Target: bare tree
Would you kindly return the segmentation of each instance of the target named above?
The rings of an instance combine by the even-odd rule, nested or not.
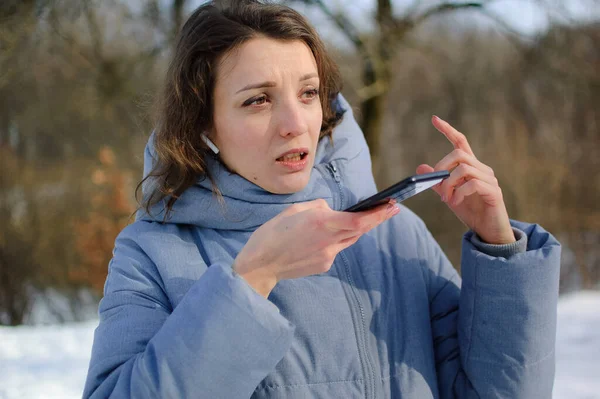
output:
[[[419,2],[415,1],[403,15],[395,15],[391,0],[377,0],[375,18],[375,31],[368,35],[362,34],[358,30],[343,12],[335,11],[322,0],[294,0],[318,7],[322,12],[331,18],[339,29],[354,45],[360,56],[361,62],[362,87],[358,92],[360,112],[360,123],[371,152],[375,174],[380,170],[379,153],[386,96],[389,90],[393,66],[391,61],[400,43],[406,40],[409,33],[430,19],[434,17],[465,9],[480,9],[484,7],[486,1],[468,2],[443,2],[421,10],[418,6]]]

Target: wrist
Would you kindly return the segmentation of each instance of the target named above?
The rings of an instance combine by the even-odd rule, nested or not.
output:
[[[482,242],[487,244],[494,245],[504,245],[511,244],[517,241],[512,227],[508,215],[502,215],[498,221],[495,227],[486,229],[480,229],[484,231],[476,231],[477,234]]]
[[[504,245],[511,244],[517,241],[511,226],[509,225],[505,231],[495,234],[491,235],[487,235],[481,234],[476,232],[482,242],[486,244],[495,245]]]
[[[273,288],[274,288],[278,281],[275,275],[264,268],[258,268],[250,269],[246,267],[240,266],[236,259],[236,261],[234,261],[233,270],[241,277],[258,293],[267,299]]]
[[[496,238],[488,240],[483,237],[480,237],[482,242],[487,244],[494,245],[504,245],[511,244],[515,242],[516,242],[516,237],[515,239],[514,234],[511,234],[511,236]]]

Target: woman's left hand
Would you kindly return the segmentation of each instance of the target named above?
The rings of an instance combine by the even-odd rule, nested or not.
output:
[[[446,156],[433,167],[426,164],[419,165],[417,169],[418,174],[442,170],[451,170],[450,176],[432,189],[437,192],[459,219],[478,235],[482,241],[491,244],[505,244],[514,242],[515,238],[512,230],[501,190],[492,168],[480,162],[475,156],[465,136],[440,118],[433,116],[432,121],[433,125],[453,144],[454,150]]]

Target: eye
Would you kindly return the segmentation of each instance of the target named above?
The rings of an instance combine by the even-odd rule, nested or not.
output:
[[[318,89],[312,89],[305,91],[302,95],[306,97],[304,98],[313,99],[317,97],[318,97],[319,93]]]
[[[267,96],[263,94],[264,95],[256,96],[258,97],[253,97],[245,101],[243,104],[244,107],[253,105],[257,105],[259,106],[267,102]]]

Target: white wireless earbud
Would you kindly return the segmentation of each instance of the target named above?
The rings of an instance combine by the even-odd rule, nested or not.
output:
[[[201,134],[201,137],[202,139],[214,153],[216,156],[219,152],[219,150],[218,148],[205,134]]]

